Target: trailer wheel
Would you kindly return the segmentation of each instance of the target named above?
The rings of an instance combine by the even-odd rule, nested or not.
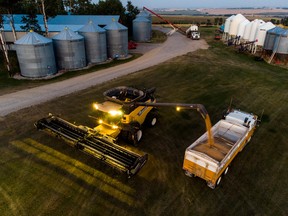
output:
[[[216,184],[216,186],[220,186],[219,185],[222,179],[222,176],[221,176],[217,179]]]
[[[226,167],[225,172],[224,170],[224,175],[226,175],[228,173],[229,167]]]
[[[189,177],[193,177],[193,174],[186,170],[185,171],[185,175]]]

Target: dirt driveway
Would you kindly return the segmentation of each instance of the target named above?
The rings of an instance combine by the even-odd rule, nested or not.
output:
[[[189,39],[177,32],[170,36],[163,44],[139,44],[138,51],[144,53],[144,55],[133,61],[92,73],[87,74],[59,82],[29,89],[24,90],[13,93],[0,96],[0,116],[4,116],[21,109],[45,102],[55,98],[88,88],[97,85],[115,78],[133,73],[158,64],[164,62],[177,56],[180,56],[198,49],[208,49],[208,44],[203,40],[193,40]]]

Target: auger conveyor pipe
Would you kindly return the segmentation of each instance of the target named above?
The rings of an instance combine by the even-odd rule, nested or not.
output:
[[[80,126],[75,125],[65,120],[53,115],[47,117],[39,120],[35,123],[35,127],[57,137],[61,138],[77,149],[86,153],[98,159],[112,167],[124,172],[130,177],[134,175],[143,167],[146,162],[148,158],[148,154],[140,155],[132,151],[122,147],[118,145],[106,138],[100,135],[97,135],[91,128]]]

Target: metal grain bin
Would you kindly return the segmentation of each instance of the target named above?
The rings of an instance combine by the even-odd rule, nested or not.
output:
[[[283,31],[285,30],[279,27],[276,27],[272,29],[267,31],[263,47],[264,50],[273,50],[273,49],[276,39],[282,31]]]
[[[152,18],[151,13],[146,10],[142,10],[139,14],[136,15],[136,18],[145,18],[149,20],[149,25],[150,31],[149,29],[150,33],[150,39],[152,35]]]
[[[15,47],[19,64],[20,65],[21,75],[25,77],[34,78],[38,78],[43,77],[57,73],[57,71],[54,53],[53,47],[52,40],[44,37],[34,32],[30,32],[25,35],[15,42]]]
[[[137,17],[137,18],[133,20],[133,39],[138,42],[146,42],[150,40],[151,38],[151,25],[149,20],[144,17]]]
[[[115,21],[103,28],[106,30],[107,46],[108,57],[113,58],[123,58],[127,57],[128,53],[128,30],[126,27]]]
[[[58,34],[56,35],[52,38],[54,46],[56,61],[59,69],[69,69],[67,70],[82,68],[86,66],[86,58],[84,41],[84,37],[80,35],[77,34],[71,30],[67,28],[66,28]]]
[[[93,24],[92,20],[90,22],[78,30],[79,34],[83,36],[84,37],[86,54],[87,62],[90,63],[98,63],[103,62],[107,60],[107,54],[106,35],[106,31],[102,28],[101,28],[97,25]]]
[[[287,29],[283,29],[283,31],[279,32],[279,35],[277,35],[273,48],[273,51],[276,51],[276,53],[281,54],[288,54],[288,31]]]

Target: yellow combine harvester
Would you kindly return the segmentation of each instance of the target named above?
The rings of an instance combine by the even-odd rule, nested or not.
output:
[[[100,134],[115,138],[122,137],[132,144],[137,145],[142,137],[142,129],[144,125],[151,127],[155,125],[157,121],[158,113],[156,108],[152,106],[139,105],[136,103],[155,103],[156,100],[153,94],[155,92],[155,88],[147,90],[142,90],[130,87],[122,86],[120,87],[116,87],[106,91],[103,93],[106,100],[102,103],[94,103],[94,107],[96,111],[93,118],[97,119],[99,125],[94,128]]]

